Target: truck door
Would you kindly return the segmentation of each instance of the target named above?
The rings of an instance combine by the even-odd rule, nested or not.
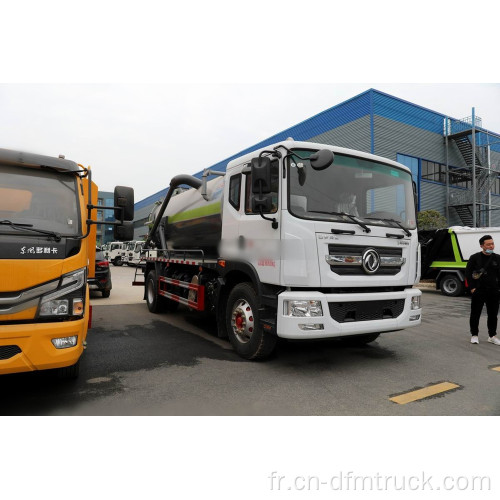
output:
[[[244,249],[247,258],[257,271],[262,282],[273,284],[279,284],[280,274],[280,235],[281,229],[280,218],[280,172],[281,168],[279,160],[273,160],[271,164],[271,174],[272,206],[270,211],[263,214],[268,218],[278,221],[278,229],[273,229],[271,221],[263,219],[260,214],[252,211],[252,173],[243,174],[243,192],[241,220],[239,226],[239,240]]]

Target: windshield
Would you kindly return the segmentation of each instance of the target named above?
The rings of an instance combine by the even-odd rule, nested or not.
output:
[[[76,182],[74,175],[48,170],[22,168],[0,165],[0,221],[9,221],[21,228],[24,227],[47,231],[57,232],[63,236],[75,236],[80,234],[80,217],[77,202],[78,198]],[[23,232],[3,223],[1,227],[2,232],[21,234]],[[34,235],[35,233],[26,231],[26,234]]]
[[[126,250],[129,251],[133,251],[134,249],[135,243],[133,242],[129,242],[128,244],[127,242]]]
[[[293,215],[306,219],[339,221],[357,224],[356,219],[374,225],[397,226],[391,219],[410,229],[416,229],[416,221],[411,173],[392,166],[360,158],[335,154],[334,164],[323,170],[317,171],[312,168],[308,160],[303,161],[296,156],[289,157],[288,163],[289,195],[288,204],[289,210]],[[303,158],[309,157],[315,151],[295,150]],[[298,173],[302,164],[305,176]]]

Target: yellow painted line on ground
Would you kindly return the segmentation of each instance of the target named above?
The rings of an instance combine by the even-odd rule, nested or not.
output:
[[[392,401],[398,404],[405,404],[426,398],[448,391],[459,388],[460,386],[456,384],[448,382],[444,382],[436,384],[406,393],[389,398]]]
[[[490,368],[494,371],[496,371],[500,372],[500,365],[498,366],[497,366]]]

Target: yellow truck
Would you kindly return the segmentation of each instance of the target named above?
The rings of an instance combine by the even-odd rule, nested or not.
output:
[[[94,275],[95,261],[98,187],[92,182],[91,169],[61,157],[52,157],[0,148],[0,374],[53,369],[63,378],[74,378],[78,376],[80,358],[83,352],[91,315],[88,281]],[[114,237],[118,240],[130,240],[133,236],[133,189],[117,185],[113,209],[115,214]]]

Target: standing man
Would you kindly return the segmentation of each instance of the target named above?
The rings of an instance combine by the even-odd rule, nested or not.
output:
[[[481,237],[479,241],[482,251],[472,255],[469,260],[466,267],[466,276],[472,296],[471,303],[470,323],[471,343],[478,344],[479,321],[484,304],[486,304],[487,316],[487,324],[489,337],[487,341],[496,345],[500,345],[500,339],[496,336],[497,322],[497,315],[499,310],[500,290],[500,260],[499,256],[493,253],[494,249],[494,241],[490,235],[486,235]]]

